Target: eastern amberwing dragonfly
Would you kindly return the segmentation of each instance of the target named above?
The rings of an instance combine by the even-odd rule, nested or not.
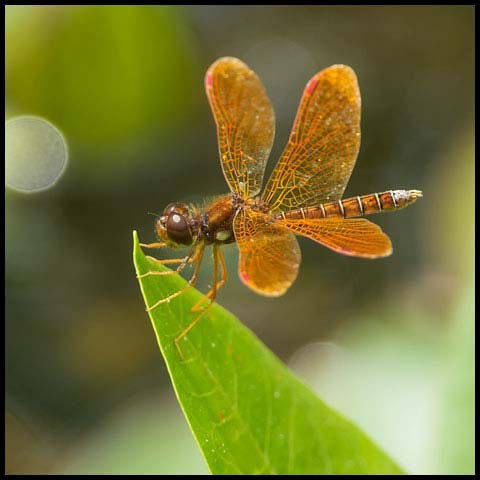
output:
[[[206,245],[213,245],[213,282],[211,290],[191,309],[200,313],[175,340],[175,345],[182,356],[178,343],[205,313],[215,300],[217,292],[227,279],[226,267],[220,246],[236,242],[239,249],[239,275],[244,284],[259,294],[272,297],[283,295],[296,279],[301,259],[300,249],[295,235],[305,236],[341,254],[367,258],[387,257],[392,251],[391,241],[378,225],[360,217],[368,214],[398,210],[411,204],[423,195],[419,190],[393,190],[341,199],[359,153],[361,101],[356,75],[349,66],[334,65],[317,73],[306,85],[286,148],[261,193],[264,172],[274,139],[275,123],[274,112],[261,80],[245,63],[234,57],[223,57],[213,63],[205,75],[205,88],[217,127],[219,151],[222,169],[231,193],[215,199],[202,208],[181,203],[170,203],[155,221],[156,236],[163,243],[141,244],[148,248],[190,248],[189,253],[183,258],[156,261],[163,264],[180,264],[175,270],[164,272],[150,271],[141,276],[180,273],[188,263],[196,264],[188,286],[149,306],[149,311],[181,294],[195,284]]]

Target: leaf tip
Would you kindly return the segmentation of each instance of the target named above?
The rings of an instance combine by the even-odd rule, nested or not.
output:
[[[133,258],[136,269],[138,268],[138,264],[139,254],[144,252],[141,251],[138,235],[138,232],[134,229],[132,233],[133,235]]]

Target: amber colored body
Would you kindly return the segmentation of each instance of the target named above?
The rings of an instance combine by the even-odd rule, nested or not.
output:
[[[290,219],[303,219],[326,218],[338,217],[343,218],[360,217],[369,214],[397,210],[404,208],[418,199],[421,193],[416,190],[392,190],[384,192],[353,197],[346,199],[342,199],[332,202],[325,203],[315,206],[302,208],[288,212],[281,213],[275,216],[275,218]]]
[[[141,276],[181,273],[188,263],[196,266],[186,287],[165,297],[148,307],[149,311],[180,295],[195,284],[206,246],[212,246],[213,266],[212,289],[191,309],[200,313],[175,339],[174,343],[182,357],[179,343],[214,302],[219,289],[227,280],[226,266],[221,250],[221,245],[235,242],[239,251],[238,273],[244,284],[257,293],[271,297],[283,295],[296,279],[301,260],[301,252],[296,236],[306,237],[340,254],[370,259],[385,257],[392,253],[392,242],[379,226],[363,218],[352,218],[385,211],[394,211],[405,207],[423,196],[419,190],[394,190],[342,199],[357,158],[360,146],[361,96],[355,72],[346,65],[333,65],[315,74],[305,87],[288,142],[268,180],[264,179],[265,168],[273,143],[276,116],[261,80],[245,63],[233,57],[222,57],[212,64],[205,76],[205,89],[216,124],[221,167],[231,193],[217,198],[199,208],[179,203],[170,203],[156,219],[155,229],[159,242],[142,246],[149,248],[190,248],[185,258],[156,260],[163,264],[179,263],[177,270],[166,272],[151,271]]]
[[[233,204],[233,199],[231,194],[218,198],[208,205],[203,212],[194,215],[194,221],[198,230],[198,238],[202,239],[207,245],[215,243],[218,244],[226,244],[235,242],[233,230],[233,222],[235,211]]]
[[[273,219],[287,219],[291,220],[333,218],[346,218],[359,217],[375,213],[398,210],[404,208],[417,200],[421,194],[416,190],[392,190],[383,192],[353,197],[325,203],[315,206],[302,208],[274,215]],[[203,241],[207,246],[214,243],[219,245],[236,242],[233,230],[233,221],[237,210],[240,206],[233,195],[226,195],[218,198],[208,205],[203,212],[197,212],[192,219],[192,228],[197,231],[197,240]],[[265,210],[259,202],[253,202],[247,208],[264,212]]]

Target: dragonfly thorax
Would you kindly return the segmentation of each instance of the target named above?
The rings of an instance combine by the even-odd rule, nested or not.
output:
[[[233,231],[233,219],[239,206],[235,201],[234,195],[229,194],[224,196],[218,197],[205,206],[202,212],[198,214],[197,222],[200,227],[200,235],[205,244],[226,244],[235,242],[235,237]]]

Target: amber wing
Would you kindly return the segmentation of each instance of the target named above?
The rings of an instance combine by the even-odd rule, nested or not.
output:
[[[225,178],[231,191],[246,197],[258,194],[261,188],[265,168],[274,139],[275,119],[273,109],[260,80],[254,72],[244,63],[234,57],[224,57],[214,62],[207,72],[205,79],[205,88],[217,127],[219,151],[221,163]]]
[[[357,218],[350,219],[336,218],[328,218],[324,219],[317,219],[281,220],[280,223],[296,234],[305,236],[339,253],[346,255],[359,257],[372,258],[384,257],[392,254],[392,246],[389,237],[383,232],[379,226],[365,219]]]
[[[302,207],[314,205],[341,198],[345,189],[357,157],[360,145],[360,124],[361,102],[359,89],[355,73],[350,67],[342,65],[334,65],[316,74],[309,82],[304,91],[288,143],[266,186],[262,197],[273,212],[287,211]]]
[[[256,212],[246,209],[238,212],[234,220],[234,230],[237,243],[240,252],[239,267],[239,274],[242,281],[254,291],[265,296],[280,296],[287,290],[296,279],[301,259],[300,249],[295,235],[286,228],[260,212]]]

